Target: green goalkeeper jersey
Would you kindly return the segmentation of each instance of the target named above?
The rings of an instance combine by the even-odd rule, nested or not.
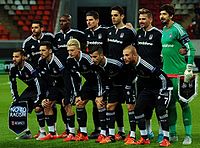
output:
[[[163,65],[163,69],[165,73],[170,74],[183,74],[185,70],[186,66],[187,63],[189,64],[193,64],[194,60],[195,49],[194,49],[192,44],[187,33],[183,27],[179,24],[178,23],[174,23],[170,28],[165,27],[163,28],[162,41],[162,47]],[[183,47],[185,47],[188,52],[187,51],[188,57],[188,62],[185,61],[185,56],[180,54],[179,50]]]

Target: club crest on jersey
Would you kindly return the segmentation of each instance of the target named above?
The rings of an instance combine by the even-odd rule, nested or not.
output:
[[[139,35],[138,38],[141,38],[141,35]]]
[[[82,65],[83,70],[87,70],[87,66],[86,65]]]
[[[61,41],[60,37],[58,40],[59,41]]]
[[[101,39],[102,38],[102,34],[100,34],[102,33],[98,34],[98,39]]]
[[[25,72],[25,77],[28,78],[30,76],[26,73]]]
[[[150,34],[149,39],[150,40],[152,40],[153,36],[153,34]]]
[[[169,37],[172,38],[172,34],[170,34]]]
[[[56,69],[54,67],[53,69],[53,73],[57,73]]]
[[[90,35],[89,35],[86,37],[90,38]]]
[[[31,49],[35,48],[34,44],[33,46],[32,44]]]
[[[113,32],[109,32],[109,35],[113,34],[111,33]]]
[[[120,38],[123,38],[124,37],[124,33],[121,33],[120,36]]]

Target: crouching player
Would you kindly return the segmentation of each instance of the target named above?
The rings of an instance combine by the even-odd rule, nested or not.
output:
[[[87,141],[88,139],[86,123],[87,123],[87,115],[85,107],[89,99],[96,100],[94,101],[101,100],[102,98],[102,89],[100,80],[98,74],[94,69],[93,67],[93,63],[90,56],[86,54],[81,52],[80,42],[76,39],[70,39],[67,43],[67,50],[69,54],[69,56],[67,60],[66,68],[69,69],[70,74],[72,78],[71,80],[74,91],[73,91],[75,98],[76,109],[77,115],[77,119],[80,131],[76,136],[68,140],[66,138],[66,141],[76,140],[77,141]],[[81,75],[85,78],[85,82],[84,83],[82,87],[81,79]]]
[[[53,52],[52,54],[52,48],[53,50],[51,43],[47,41],[44,41],[40,43],[40,49],[39,47],[40,52],[40,56],[41,56],[38,62],[39,62],[39,70],[43,79],[46,83],[46,90],[47,88],[46,94],[46,98],[42,100],[42,106],[44,107],[45,119],[48,127],[49,133],[44,137],[38,139],[40,140],[49,140],[59,138],[56,134],[55,121],[56,123],[54,107],[55,107],[55,103],[57,103],[62,104],[62,100],[65,96],[66,91],[64,86],[64,82],[63,75],[65,67],[64,66],[64,61],[63,61],[57,57]]]
[[[128,109],[129,121],[131,129],[131,137],[135,138],[135,126],[136,128],[135,121],[134,112],[135,98],[133,94],[132,80],[136,77],[135,73],[130,73],[133,71],[128,71],[124,70],[124,66],[123,63],[117,60],[109,58],[107,58],[104,56],[102,47],[99,45],[96,46],[92,46],[89,50],[90,55],[93,61],[100,76],[105,94],[104,95],[104,99],[102,100],[96,100],[97,105],[99,113],[99,116],[101,128],[101,132],[96,141],[102,144],[113,142],[115,142],[115,109],[117,104],[123,102],[125,98]],[[109,129],[108,137],[106,134],[106,126],[105,122],[107,118],[108,131]]]
[[[40,128],[40,133],[39,137],[45,135],[45,122],[43,109],[41,105],[40,106],[41,101],[44,97],[44,92],[42,83],[43,84],[39,75],[35,68],[29,63],[25,60],[25,55],[24,51],[20,49],[17,49],[13,51],[13,55],[12,60],[13,60],[13,64],[10,69],[9,77],[10,81],[10,85],[11,93],[13,98],[13,102],[27,101],[28,105],[28,111],[30,114],[34,108],[36,113],[38,123]],[[23,91],[21,95],[18,94],[17,85],[17,83],[16,79],[18,78],[24,82],[28,87]],[[28,139],[33,138],[29,129],[27,129],[24,134],[19,137],[15,138],[18,139]]]
[[[167,110],[169,102],[170,102],[172,88],[172,84],[170,80],[168,79],[166,75],[162,70],[158,68],[153,66],[144,60],[137,54],[136,49],[135,47],[130,45],[126,47],[123,51],[123,55],[124,61],[127,64],[132,64],[132,66],[136,67],[137,74],[139,75],[143,75],[154,78],[155,80],[154,84],[155,83],[157,83],[157,91],[153,92],[157,95],[157,99],[155,101],[155,107],[157,116],[161,124],[162,130],[163,128],[164,139],[161,141],[160,146],[168,146],[170,145],[169,138],[169,131],[168,114]],[[145,115],[145,109],[149,101],[154,101],[147,98],[145,98],[140,94],[138,94],[138,97],[136,101],[135,112],[135,117],[138,122],[138,126],[140,130],[141,138],[137,141],[132,144],[150,144],[150,140],[148,139],[146,126]]]

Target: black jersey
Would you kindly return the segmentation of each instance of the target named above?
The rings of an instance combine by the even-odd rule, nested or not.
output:
[[[156,67],[155,67],[146,61],[144,60],[140,57],[139,58],[138,62],[136,66],[137,74],[141,77],[146,78],[150,78],[146,80],[148,81],[145,81],[145,84],[142,84],[146,87],[144,88],[155,88],[165,90],[169,87],[170,83],[171,85],[170,81],[167,76],[160,68]],[[151,80],[149,83],[148,80]]]
[[[13,65],[11,66],[9,74],[10,86],[11,92],[13,99],[13,100],[17,100],[19,97],[18,91],[17,88],[17,83],[16,79],[19,78],[21,80],[31,88],[34,90],[36,90],[37,94],[36,93],[37,98],[35,98],[35,101],[38,101],[40,98],[41,93],[41,89],[40,84],[38,79],[39,77],[39,75],[35,68],[29,63],[25,61],[24,62],[23,68],[20,69],[19,70],[17,66]]]
[[[64,68],[64,62],[62,61],[53,53],[50,62],[47,62],[46,59],[41,59],[40,57],[38,64],[39,62],[39,70],[43,79],[44,79],[47,84],[47,88],[48,86],[52,87],[53,86],[61,88],[64,87],[64,82],[63,75],[65,66]]]
[[[160,30],[155,27],[152,27],[150,30],[146,31],[143,29],[139,29],[137,32],[138,47],[137,51],[140,56],[145,60],[151,64],[158,67],[161,67],[161,53],[162,47],[161,40],[162,34]]]
[[[96,96],[101,96],[102,94],[102,84],[99,75],[96,70],[91,58],[88,54],[80,52],[80,58],[81,59],[77,60],[74,58],[68,58],[67,60],[66,67],[70,73],[70,74],[72,78],[72,84],[74,87],[74,91],[73,91],[75,96],[80,96],[81,88],[81,75],[84,77],[87,82],[96,88]]]
[[[131,86],[136,77],[136,72],[134,67],[133,66],[125,65],[122,61],[109,58],[106,58],[105,56],[105,63],[103,66],[97,65],[96,68],[101,78],[103,88],[106,89],[106,87],[108,88],[117,87],[122,86],[120,87]]]
[[[92,31],[88,28],[84,31],[86,35],[87,45],[88,47],[94,45],[101,45],[101,46],[103,49],[104,55],[107,55],[107,49],[108,51],[107,42],[107,35],[108,27],[104,27],[100,26],[97,28],[93,31]]]
[[[108,44],[108,56],[109,58],[120,59],[123,55],[123,49],[127,46],[132,44],[133,45],[137,45],[136,35],[133,30],[129,29],[125,27],[118,29],[114,26],[113,26],[108,29],[108,34],[107,38]]]
[[[85,51],[86,47],[86,38],[85,33],[76,29],[70,29],[69,31],[65,33],[61,30],[57,33],[55,35],[54,45],[57,49],[58,50],[54,52],[57,52],[57,55],[66,55],[66,57],[68,56],[67,49],[67,43],[69,39],[74,38],[78,40],[80,42],[81,46],[81,50],[84,51]]]
[[[32,38],[34,37],[32,35],[30,36],[26,39],[25,40],[23,43],[22,48],[25,52],[25,53],[28,58],[28,60],[32,62],[34,66],[37,66],[37,62],[40,57],[39,46],[41,41],[48,41],[52,43],[53,43],[54,37],[55,36],[51,33],[42,33],[41,38],[39,39]]]

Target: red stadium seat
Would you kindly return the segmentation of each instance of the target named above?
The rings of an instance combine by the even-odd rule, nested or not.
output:
[[[33,20],[34,18],[34,16],[32,15],[28,15],[28,20]]]
[[[45,0],[38,0],[38,4],[40,5],[44,5],[45,4]]]
[[[50,19],[49,16],[44,15],[42,18],[44,20],[49,20]]]
[[[31,8],[31,10],[37,10],[38,8],[36,5],[32,5]]]
[[[44,15],[50,15],[51,13],[51,11],[47,10],[45,10],[44,13]]]
[[[45,6],[43,5],[39,5],[38,8],[40,10],[45,10]]]
[[[36,20],[41,20],[41,16],[37,16],[36,14],[35,19]]]
[[[16,10],[16,15],[21,15],[22,13],[22,11],[20,10]]]
[[[25,23],[21,20],[18,20],[18,23],[16,23],[20,26],[23,26],[24,24]]]
[[[39,10],[37,12],[36,10],[36,15],[42,15],[43,13],[43,11]]]
[[[24,26],[22,27],[23,31],[27,31],[25,32],[30,31],[30,28],[28,26]]]

